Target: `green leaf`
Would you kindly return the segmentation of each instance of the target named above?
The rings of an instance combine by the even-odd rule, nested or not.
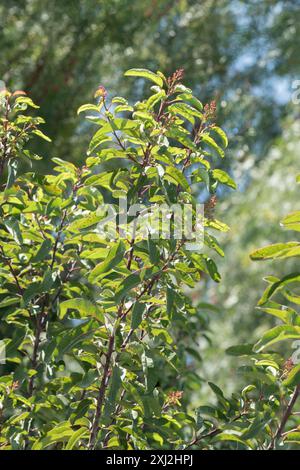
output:
[[[77,174],[78,169],[77,168],[74,164],[68,161],[60,159],[61,158],[55,157],[51,159],[53,160],[52,161],[58,165],[58,167],[56,167],[57,171],[66,171],[66,172],[70,171],[74,174]]]
[[[39,106],[35,104],[32,100],[32,99],[27,96],[21,96],[17,98],[16,98],[15,102],[17,103],[15,104],[24,104],[33,108],[38,109],[39,107]]]
[[[88,437],[88,432],[87,428],[83,427],[75,431],[70,438],[65,448],[65,450],[72,450],[76,445],[78,441],[82,438]]]
[[[158,328],[152,328],[151,331],[152,335],[155,336],[161,336],[166,343],[168,344],[172,344],[173,342],[172,336],[169,333],[166,329],[157,327]]]
[[[221,183],[226,185],[234,189],[238,188],[234,180],[224,171],[219,169],[215,169],[212,173],[214,179]]]
[[[178,98],[184,101],[189,103],[192,107],[196,108],[198,111],[202,111],[203,107],[202,103],[195,97],[190,93],[188,92],[184,93],[182,93],[178,95]]]
[[[10,159],[7,165],[8,169],[8,174],[6,186],[5,188],[6,190],[10,188],[14,183],[17,175],[18,161],[16,160],[14,160]]]
[[[216,219],[210,220],[209,218],[207,221],[206,219],[205,225],[214,229],[222,232],[226,232],[229,231],[229,227],[225,223],[220,221]]]
[[[23,152],[24,156],[30,160],[32,160],[37,161],[42,160],[43,157],[40,156],[36,154],[31,152],[28,150],[23,150]]]
[[[155,242],[149,237],[148,238],[148,242],[147,240],[149,255],[151,263],[156,264],[159,262],[160,258],[160,253]]]
[[[214,261],[210,258],[205,258],[205,261],[208,272],[211,278],[216,282],[220,282],[221,278],[216,265]]]
[[[229,355],[234,356],[238,356],[249,355],[253,354],[253,344],[242,344],[240,345],[232,346],[226,349],[226,353]]]
[[[298,364],[292,369],[283,383],[286,387],[294,387],[300,384],[300,364]]]
[[[298,326],[285,325],[281,325],[273,328],[267,331],[257,343],[255,344],[254,349],[257,353],[258,352],[271,345],[284,340],[289,339],[300,339],[300,327]]]
[[[164,90],[162,90],[157,93],[153,95],[150,96],[146,103],[147,109],[151,109],[166,96],[166,94]]]
[[[258,309],[263,311],[269,314],[281,319],[283,322],[288,323],[292,321],[293,319],[297,317],[297,312],[294,310],[286,306],[278,304],[274,302],[268,302],[262,307],[257,307]]]
[[[114,366],[110,383],[110,386],[104,411],[104,416],[106,420],[110,420],[116,406],[118,392],[122,384],[122,380],[121,377],[122,373],[121,369],[117,366]]]
[[[213,131],[217,133],[221,139],[223,144],[226,149],[228,145],[228,139],[226,134],[221,128],[217,126],[214,126],[210,129]]]
[[[77,111],[77,115],[83,112],[88,111],[92,111],[97,112],[99,113],[101,108],[103,104],[103,102],[101,102],[101,106],[92,104],[85,104],[79,107]]]
[[[162,88],[163,86],[163,79],[159,76],[153,72],[146,69],[141,69],[136,68],[128,70],[123,74],[126,76],[131,76],[144,78],[149,80],[153,82]]]
[[[221,148],[215,141],[214,139],[207,134],[203,134],[202,137],[202,141],[216,151],[221,158],[224,158],[225,154],[223,150]]]
[[[129,104],[128,103],[128,102],[125,98],[121,97],[117,97],[119,96],[115,97],[112,99],[112,103],[119,103],[125,105]]]
[[[47,240],[44,240],[37,253],[31,258],[30,262],[33,263],[37,263],[44,260],[48,255],[50,252],[52,245],[52,243],[50,239],[45,239]]]
[[[100,145],[106,142],[111,141],[112,141],[112,137],[107,135],[107,134],[109,131],[110,126],[107,126],[107,128],[100,128],[94,135],[89,145],[88,155],[89,154],[90,154]]]
[[[166,136],[171,138],[178,142],[182,145],[188,149],[190,149],[196,152],[198,151],[198,149],[194,142],[190,139],[186,132],[181,129],[183,128],[178,129],[173,127],[174,128],[171,128],[167,131]]]
[[[71,232],[78,232],[85,229],[97,224],[101,221],[103,217],[100,215],[95,214],[97,213],[89,213],[91,214],[86,214],[80,217],[74,221],[69,225],[68,230]]]
[[[242,447],[248,447],[250,446],[239,437],[235,434],[233,434],[226,432],[224,432],[220,434],[215,438],[214,439],[215,442],[222,441],[227,441],[236,442],[242,445],[244,446]]]
[[[81,317],[89,317],[91,316],[96,318],[99,320],[104,322],[104,317],[102,312],[99,306],[92,302],[87,299],[81,298],[75,298],[64,301],[60,305],[60,318],[63,319],[67,313],[68,310],[74,310],[78,311]]]
[[[9,218],[5,219],[4,218],[3,223],[8,231],[14,239],[18,244],[22,244],[23,243],[23,239],[18,221],[12,217]]]
[[[167,302],[166,305],[168,315],[171,315],[173,309],[175,297],[175,290],[168,286],[167,288],[166,297]]]
[[[200,120],[203,116],[202,113],[185,103],[178,102],[169,106],[168,111],[169,111],[176,115],[177,114],[188,120],[193,126],[195,122],[195,117],[199,118]]]
[[[128,105],[118,105],[114,110],[115,113],[128,112],[133,112],[133,107]]]
[[[148,392],[153,390],[154,387],[157,379],[156,378],[156,374],[153,374],[154,370],[154,362],[152,357],[150,351],[145,350],[142,355],[141,359],[145,381],[146,388]]]
[[[169,180],[180,185],[182,188],[188,192],[191,192],[190,186],[183,173],[175,167],[171,166],[169,166],[166,170],[165,175],[164,173],[164,178]]]
[[[208,384],[209,386],[216,395],[218,397],[222,397],[223,399],[224,395],[221,389],[215,384],[211,382],[208,382]]]
[[[48,292],[51,288],[55,281],[57,277],[57,272],[51,270],[50,267],[45,271],[43,278],[40,288],[41,292]]]
[[[138,328],[138,327],[140,324],[141,323],[143,314],[146,308],[146,304],[136,301],[134,304],[133,310],[132,311],[131,324],[131,328],[134,329]]]
[[[289,443],[300,444],[300,431],[292,431],[294,432],[290,432],[284,436],[284,441]]]
[[[257,416],[247,429],[243,432],[242,437],[244,439],[252,439],[256,437],[265,427],[267,423],[267,420],[262,418],[259,416]]]
[[[32,132],[44,140],[48,142],[52,142],[51,139],[40,130],[38,129],[36,129]]]
[[[123,242],[120,241],[113,245],[113,246],[110,250],[106,259],[102,262],[97,265],[91,272],[88,278],[90,282],[95,281],[98,277],[108,273],[110,271],[122,261],[125,253],[125,247]]]
[[[300,244],[297,242],[289,242],[287,243],[280,243],[269,245],[260,249],[256,250],[250,254],[250,258],[255,261],[260,260],[279,258],[285,258],[293,256],[300,255]],[[299,250],[293,250],[296,246]]]
[[[74,432],[70,426],[70,423],[66,421],[59,424],[54,428],[47,432],[46,436],[38,440],[36,440],[32,447],[32,450],[40,450],[45,448],[57,442],[64,442],[72,437]]]
[[[133,273],[128,276],[121,282],[119,287],[115,294],[115,302],[117,303],[121,301],[126,295],[130,290],[137,286],[141,283],[141,279],[139,275]]]
[[[7,307],[11,305],[18,304],[20,301],[20,297],[16,297],[11,295],[8,297],[6,297],[0,301],[0,308],[2,308]]]
[[[212,249],[222,257],[226,256],[223,250],[215,237],[206,233],[204,235],[205,244]]]
[[[290,283],[296,282],[300,282],[300,274],[298,273],[291,273],[280,280],[276,282],[272,283],[268,286],[260,300],[259,299],[258,305],[262,305],[266,302],[276,293],[281,289]]]
[[[135,119],[139,119],[143,121],[149,121],[153,126],[155,123],[154,118],[152,114],[150,112],[142,111],[137,111],[133,113],[134,120]]]
[[[284,297],[292,303],[297,304],[295,305],[300,305],[300,296],[292,292],[287,289],[285,289],[283,293]]]
[[[282,220],[281,225],[285,227],[286,229],[291,230],[300,231],[300,211],[297,211],[293,212],[288,215]]]

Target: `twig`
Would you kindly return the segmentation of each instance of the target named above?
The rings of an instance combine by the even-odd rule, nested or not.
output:
[[[218,427],[213,429],[207,433],[202,435],[198,437],[197,436],[184,448],[187,449],[193,446],[193,445],[197,445],[200,441],[207,438],[211,438],[223,432],[223,430],[222,429]],[[231,420],[229,424],[231,424],[238,420],[247,413],[245,412],[243,412],[241,413]]]
[[[53,305],[56,301],[60,295],[63,289],[64,285],[69,279],[71,275],[75,270],[76,262],[76,260],[74,260],[70,268],[66,273],[65,277],[64,278],[61,282],[61,284],[53,298],[51,300],[51,305]]]
[[[97,442],[97,436],[99,428],[105,396],[109,381],[112,358],[115,343],[116,331],[120,324],[131,310],[134,304],[145,294],[150,294],[155,284],[160,278],[174,259],[181,247],[186,241],[182,240],[171,255],[167,259],[160,270],[142,287],[140,292],[130,306],[124,312],[124,300],[118,309],[117,318],[114,329],[109,337],[108,344],[108,348],[103,369],[103,373],[96,402],[96,408],[92,424],[88,447],[89,451],[95,449]],[[143,149],[144,157],[141,164],[143,167],[149,164],[152,146],[150,142],[148,142],[146,149]],[[130,243],[130,249],[128,253],[127,263],[127,267],[130,271],[132,263],[135,239],[135,234],[133,234]],[[166,102],[162,102],[156,118],[159,122],[163,115],[166,104]],[[128,343],[134,330],[131,328],[121,347],[121,353]],[[125,146],[113,128],[113,133],[122,150],[127,151]],[[116,416],[121,410],[121,405],[119,404],[116,408],[113,417],[111,424],[115,422]],[[105,436],[103,446],[106,446],[110,433],[109,431]],[[122,398],[125,393],[125,389],[120,393]],[[104,101],[104,109],[108,110]],[[109,116],[107,116],[108,121],[110,122]]]
[[[42,227],[39,219],[37,215],[35,214],[34,213],[34,218],[38,226],[42,236],[45,241],[46,239],[46,237],[44,231]]]
[[[114,332],[109,338],[108,349],[104,366],[101,382],[97,399],[96,408],[92,425],[89,443],[88,448],[89,450],[93,450],[95,448],[98,430],[102,412],[102,408],[104,401],[106,389],[108,384],[111,361],[114,348],[115,334]]]
[[[122,408],[122,407],[121,403],[124,398],[126,391],[127,390],[123,389],[120,395],[119,403],[116,408],[113,414],[113,418],[111,421],[109,426],[111,426],[115,423],[116,419],[116,416],[121,412]],[[107,445],[109,438],[112,433],[112,431],[108,431],[108,432],[105,437],[103,443],[103,449],[107,447]]]
[[[6,256],[2,246],[0,246],[0,250],[4,261],[8,267],[15,281],[18,291],[20,295],[23,295],[23,290],[21,286],[20,285],[17,274],[14,269],[12,265],[11,260],[7,257]]]
[[[37,368],[38,356],[38,351],[40,342],[41,334],[43,330],[43,325],[45,317],[45,310],[48,298],[47,294],[46,296],[45,294],[41,307],[41,312],[38,314],[37,319],[37,324],[35,333],[35,337],[33,351],[31,361],[33,370]],[[30,376],[29,385],[29,396],[31,397],[33,394],[34,389],[35,375]]]
[[[8,119],[10,107],[9,104],[9,98],[8,96],[6,97],[5,110],[3,124],[4,135],[3,140],[3,155],[1,156],[0,163],[0,177],[1,177],[4,171],[6,160],[7,162],[7,133],[9,120]]]
[[[268,450],[273,450],[275,446],[277,439],[280,439],[284,431],[286,425],[292,413],[293,409],[294,406],[300,393],[300,384],[298,384],[295,388],[293,393],[287,406],[285,410],[278,428],[269,445]]]
[[[56,236],[54,245],[53,250],[52,260],[51,261],[50,268],[52,271],[55,262],[58,245],[60,236],[63,228],[67,213],[67,212],[66,208],[63,213],[60,225]]]
[[[119,137],[116,131],[112,127],[112,132],[122,150],[125,152],[126,152],[127,157],[132,161],[137,164],[139,164],[138,160],[137,160],[129,153],[128,153],[126,148],[124,144]],[[105,110],[108,111],[108,109],[104,99],[103,103]],[[107,116],[108,121],[111,125],[112,120],[110,118],[108,114]]]

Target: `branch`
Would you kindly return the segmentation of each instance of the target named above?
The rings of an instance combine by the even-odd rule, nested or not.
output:
[[[120,395],[119,402],[112,416],[114,416],[113,417],[109,425],[110,428],[116,422],[116,418],[118,415],[122,410],[122,405],[121,403],[124,398],[126,391],[127,390],[123,389]],[[103,442],[103,448],[104,450],[107,446],[109,439],[109,438],[113,431],[109,430],[106,435]]]
[[[52,298],[50,302],[52,306],[56,301],[60,295],[64,287],[64,285],[69,279],[72,273],[76,270],[76,266],[77,261],[75,260],[74,260],[71,265],[69,269],[66,272],[64,279],[61,280],[61,284],[53,298]],[[77,268],[77,269],[81,269],[79,268]]]
[[[50,267],[51,271],[52,270],[55,262],[58,245],[59,240],[64,224],[67,213],[67,212],[66,208],[63,213],[62,219],[57,233],[53,249],[53,253],[51,262]]]
[[[46,296],[45,294],[41,307],[41,312],[38,314],[37,319],[37,324],[35,333],[35,337],[33,351],[31,361],[33,370],[37,368],[38,356],[38,352],[40,341],[41,334],[43,330],[43,325],[45,317],[46,317],[45,310],[48,298],[47,294]],[[34,388],[35,375],[31,375],[29,382],[29,397],[33,396]]]
[[[197,436],[184,448],[187,449],[193,446],[193,445],[197,445],[200,441],[207,438],[211,438],[223,432],[223,430],[222,429],[218,427],[213,429],[207,433],[198,437]],[[248,412],[242,412],[230,421],[229,424],[231,424],[238,420]]]
[[[277,439],[280,439],[284,431],[286,425],[292,413],[293,409],[294,406],[300,393],[300,384],[298,384],[295,388],[293,393],[287,406],[285,410],[278,428],[270,443],[268,450],[273,450],[275,446]]]
[[[7,135],[8,127],[9,119],[8,121],[10,107],[9,104],[9,98],[8,96],[6,97],[5,110],[3,122],[4,137],[3,138],[3,155],[1,156],[0,163],[0,177],[1,177],[4,171],[5,166],[7,159]]]
[[[99,422],[101,418],[102,412],[102,407],[104,402],[105,394],[109,379],[109,374],[112,356],[114,348],[115,334],[114,332],[109,338],[108,349],[104,366],[103,375],[102,377],[96,404],[96,409],[93,420],[88,448],[89,450],[93,450],[95,448],[99,426]]]
[[[121,149],[125,152],[126,152],[127,157],[136,164],[141,164],[129,153],[128,153],[126,148],[124,144],[119,137],[116,131],[112,128],[112,132],[118,143]],[[104,107],[106,111],[109,111],[104,100],[103,103]],[[107,116],[108,121],[111,125],[111,120],[108,114]]]
[[[96,408],[91,431],[88,449],[92,450],[95,448],[100,421],[102,413],[102,409],[109,380],[111,363],[115,340],[116,330],[119,320],[122,321],[130,311],[134,303],[123,313],[123,306],[124,302],[122,302],[118,310],[116,323],[114,331],[109,338],[108,349],[105,362],[97,399]],[[150,293],[155,283],[166,269],[171,261],[173,260],[180,248],[184,242],[183,240],[174,252],[169,257],[166,261],[159,275],[156,274],[145,287],[138,296],[135,301],[142,297],[146,292]],[[133,330],[127,337],[121,348],[123,351],[126,346],[133,332]]]
[[[14,279],[17,286],[18,291],[20,295],[23,295],[23,291],[22,287],[21,287],[18,279],[17,274],[14,269],[12,265],[11,261],[5,254],[2,246],[0,246],[0,250],[2,255],[3,261],[5,262],[9,269]]]
[[[153,275],[148,281],[141,286],[141,290],[129,307],[125,310],[123,301],[118,309],[117,318],[113,332],[109,335],[108,346],[105,362],[103,368],[103,373],[98,392],[96,403],[96,407],[92,423],[88,448],[90,450],[94,450],[97,444],[97,437],[102,414],[103,407],[111,373],[111,367],[115,344],[116,331],[120,324],[131,310],[136,302],[145,294],[150,294],[155,284],[161,277],[168,268],[171,263],[182,246],[186,242],[183,239],[177,246],[173,253],[170,254],[160,270]],[[135,239],[135,234],[134,232],[131,239],[127,259],[127,269],[131,270],[134,251]],[[149,141],[144,152],[144,157],[141,166],[146,166],[149,162],[152,147]],[[128,344],[134,330],[135,329],[131,329],[121,346],[120,355]],[[159,122],[161,120],[166,106],[166,102],[162,102],[156,118]],[[126,148],[116,132],[113,129],[113,133],[122,150],[126,152]],[[115,422],[116,416],[121,410],[121,405],[119,402],[112,416],[111,424]],[[108,432],[104,439],[103,447],[106,447],[110,432]],[[121,397],[125,396],[125,389],[121,393]],[[104,101],[104,107],[106,111],[108,110]],[[108,121],[110,122],[109,116],[107,116]]]

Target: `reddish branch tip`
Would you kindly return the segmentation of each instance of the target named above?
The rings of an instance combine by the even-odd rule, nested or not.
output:
[[[26,92],[25,92],[21,90],[16,90],[13,94],[14,97],[17,96],[25,95],[26,97]]]
[[[182,68],[178,69],[177,69],[171,76],[167,78],[168,85],[170,89],[171,89],[183,79],[184,75],[184,69]]]
[[[180,404],[180,401],[183,395],[183,393],[184,392],[180,391],[169,392],[167,399],[167,403],[170,405],[176,405]]]
[[[204,108],[205,115],[207,119],[215,118],[216,114],[216,101],[214,100],[213,99],[210,103],[205,105]]]
[[[95,98],[99,98],[97,97],[103,98],[103,100],[105,99],[107,95],[107,91],[104,86],[100,85],[99,86],[96,91],[94,95]]]

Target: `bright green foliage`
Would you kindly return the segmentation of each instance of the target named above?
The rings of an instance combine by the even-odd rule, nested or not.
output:
[[[31,160],[37,160],[41,158],[33,154],[24,148],[24,145],[31,139],[33,135],[37,135],[45,140],[50,141],[50,139],[39,129],[39,125],[45,121],[40,117],[33,117],[27,114],[22,114],[29,108],[37,109],[40,106],[35,105],[31,99],[22,91],[17,91],[12,94],[5,89],[0,91],[1,120],[0,129],[1,149],[0,160],[0,178],[7,167],[8,175],[6,189],[8,189],[13,185],[17,172],[18,164],[20,159]]]
[[[91,449],[114,448],[120,449],[177,448],[191,444],[196,432],[211,425],[189,407],[191,393],[198,388],[201,379],[195,372],[201,360],[196,340],[206,331],[206,304],[196,304],[185,294],[205,275],[218,282],[220,277],[212,255],[224,255],[213,233],[228,227],[215,219],[211,209],[213,202],[207,204],[204,246],[201,252],[187,250],[185,240],[128,238],[119,231],[115,238],[99,232],[98,225],[105,215],[97,209],[105,202],[117,206],[119,197],[126,195],[130,206],[137,203],[190,203],[195,211],[194,184],[209,191],[213,199],[218,183],[235,186],[230,177],[216,168],[227,144],[225,133],[214,125],[215,103],[203,106],[181,82],[182,70],[167,78],[161,73],[133,69],[126,74],[152,80],[151,95],[131,107],[124,98],[116,97],[108,102],[105,89],[100,86],[96,92],[96,103],[81,106],[79,112],[86,112],[96,129],[91,141],[85,166],[78,168],[70,162],[54,158],[54,173],[46,176],[29,173],[18,176],[11,169],[22,155],[30,156],[23,146],[32,133],[44,137],[35,127],[40,119],[14,115],[18,107],[35,106],[23,94],[7,107],[15,95],[2,94],[1,148],[2,162],[10,168],[0,196],[1,223],[0,280],[1,335],[5,338],[7,359],[0,378],[1,416],[0,446],[5,449]],[[228,416],[235,420],[237,403],[228,404],[216,387],[212,386],[220,401],[219,416],[230,409]]]
[[[197,435],[194,441],[194,445],[212,448],[223,448],[226,440],[226,448],[243,449],[290,449],[297,448],[300,443],[300,433],[299,404],[297,400],[300,394],[300,318],[298,310],[300,303],[299,289],[300,277],[300,272],[293,272],[280,279],[274,276],[269,276],[265,279],[268,285],[259,302],[259,310],[272,316],[276,325],[264,332],[261,338],[254,344],[246,344],[230,347],[226,352],[232,356],[242,356],[248,363],[239,369],[239,373],[247,380],[248,384],[242,391],[241,395],[234,394],[231,399],[224,398],[223,392],[212,385],[212,389],[217,394],[217,406],[199,408],[200,415],[206,414],[210,417],[211,431],[205,430]],[[254,260],[282,259],[299,256],[299,241],[270,245],[255,251],[250,256]],[[298,232],[299,212],[294,212],[284,218],[282,222],[283,227]]]
[[[287,112],[282,104],[289,100],[292,88],[291,83],[300,73],[299,52],[299,2],[295,0],[263,0],[259,1],[215,0],[120,0],[100,1],[49,0],[47,4],[38,0],[5,0],[0,3],[0,77],[8,86],[24,89],[37,103],[41,103],[46,125],[46,132],[53,140],[53,145],[33,142],[33,149],[40,153],[42,144],[44,159],[40,164],[46,172],[51,155],[59,154],[61,158],[81,162],[90,135],[76,118],[76,110],[82,102],[89,102],[91,90],[100,82],[109,83],[110,93],[116,93],[120,88],[133,99],[142,98],[144,89],[141,79],[138,87],[129,88],[130,81],[123,77],[122,71],[132,67],[160,69],[170,73],[181,64],[186,70],[186,82],[206,101],[215,95],[222,104],[218,113],[218,123],[226,123],[226,128],[232,133],[231,150],[240,166],[249,152],[254,153],[257,159],[266,158],[265,148],[280,131],[280,120]]]

